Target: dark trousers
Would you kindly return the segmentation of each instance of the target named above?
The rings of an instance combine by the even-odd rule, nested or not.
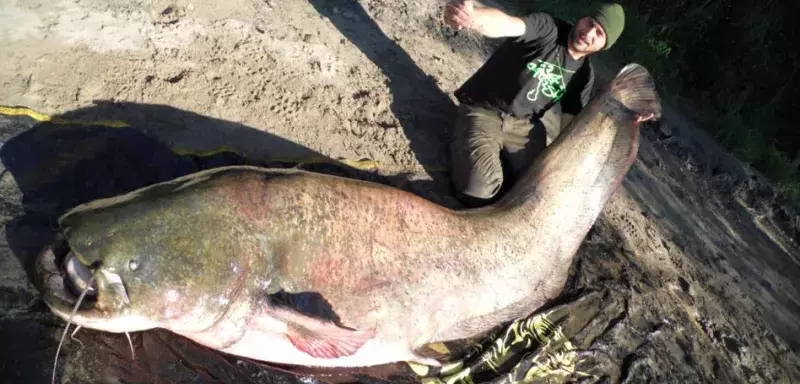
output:
[[[550,110],[540,119],[528,119],[518,118],[497,110],[471,106],[463,104],[459,106],[450,142],[451,168],[451,178],[459,198],[468,206],[476,206],[491,203],[498,194],[508,177],[518,178],[544,149],[548,143],[547,131],[556,134],[560,129],[560,111],[556,108]]]

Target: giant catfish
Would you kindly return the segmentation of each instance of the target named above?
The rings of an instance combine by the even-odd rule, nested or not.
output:
[[[661,114],[660,101],[647,69],[631,63],[578,114],[501,200],[487,207],[453,211],[405,191],[375,183],[303,171],[236,166],[211,169],[121,195],[80,205],[59,218],[60,231],[67,248],[49,247],[39,259],[47,304],[60,318],[69,319],[78,293],[86,289],[87,299],[71,319],[82,327],[112,332],[139,331],[161,327],[219,351],[268,362],[319,367],[367,366],[403,361],[434,365],[438,362],[417,352],[428,343],[468,338],[482,334],[503,323],[527,315],[561,293],[578,247],[637,157],[640,121]]]

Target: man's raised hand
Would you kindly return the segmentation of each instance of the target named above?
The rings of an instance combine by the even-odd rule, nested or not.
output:
[[[448,25],[457,30],[473,28],[475,20],[475,15],[474,4],[472,0],[452,0],[445,6],[444,15],[444,20]]]

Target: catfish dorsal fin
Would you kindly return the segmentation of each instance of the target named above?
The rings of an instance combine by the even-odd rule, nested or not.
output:
[[[274,308],[270,311],[272,316],[286,324],[285,335],[295,347],[313,357],[325,359],[331,359],[353,355],[370,339],[374,336],[374,331],[349,330],[338,326],[332,322],[315,318],[289,310],[278,308]]]
[[[645,67],[635,63],[632,63],[625,66],[611,83],[610,90],[614,97],[635,114],[641,116],[646,116],[652,113],[655,119],[661,118],[661,103],[652,77]]]

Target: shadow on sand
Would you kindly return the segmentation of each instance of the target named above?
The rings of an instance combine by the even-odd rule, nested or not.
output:
[[[38,122],[26,116],[0,116],[0,133],[3,144],[0,153],[5,176],[12,175],[22,193],[22,213],[6,225],[5,233],[9,249],[24,268],[30,281],[36,282],[34,274],[35,259],[43,248],[51,244],[57,232],[57,217],[74,206],[100,198],[112,196],[209,168],[231,165],[253,165],[267,167],[290,167],[394,185],[392,179],[354,168],[325,157],[313,150],[268,133],[236,123],[212,118],[166,106],[129,103],[100,103],[94,106],[60,115],[57,119],[78,121],[121,120],[130,126],[117,128],[100,125]],[[237,359],[208,349],[161,329],[132,334],[137,359],[131,359],[125,336],[82,330],[77,336],[84,346],[68,340],[59,363],[59,372],[71,377],[70,382],[98,382],[98,378],[117,379],[127,383],[194,382],[253,383],[296,382],[291,376],[255,363],[237,363]],[[4,367],[2,377],[9,382],[49,382],[56,346],[53,335],[60,336],[64,322],[54,317],[39,297],[24,287],[2,287],[0,291],[3,315],[0,319],[0,338],[15,346],[14,350],[7,348],[0,355]],[[19,206],[6,201],[6,212],[20,212]],[[414,189],[413,182],[401,181],[403,189]]]

